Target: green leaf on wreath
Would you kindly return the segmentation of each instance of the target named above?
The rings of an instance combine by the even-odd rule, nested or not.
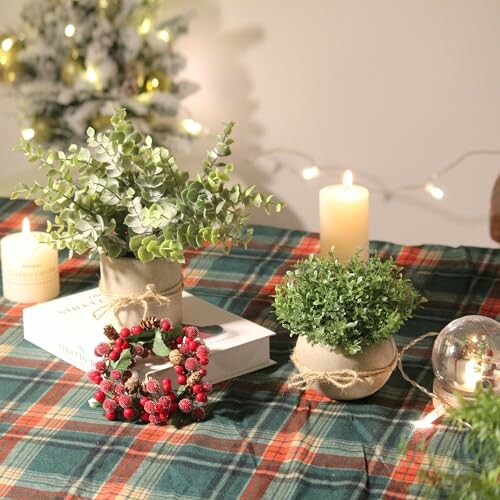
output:
[[[168,356],[168,355],[171,351],[171,350],[165,343],[163,339],[162,332],[163,334],[162,330],[158,329],[157,328],[153,344],[153,345],[152,349],[155,354],[159,356]]]
[[[154,331],[150,330],[145,330],[147,331],[144,331],[139,334],[131,335],[127,337],[127,341],[132,343],[137,342],[148,342],[153,340],[155,335]]]
[[[130,349],[126,349],[122,351],[118,360],[110,363],[113,369],[125,370],[130,366],[132,359],[132,354]]]

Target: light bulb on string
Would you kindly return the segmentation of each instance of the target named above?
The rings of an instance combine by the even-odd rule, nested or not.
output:
[[[444,198],[444,191],[440,188],[436,186],[433,182],[429,181],[425,184],[424,190],[427,192],[435,199],[440,200]]]
[[[83,76],[83,78],[93,85],[97,91],[103,90],[102,89],[101,83],[100,81],[98,72],[94,66],[90,65],[85,69]]]
[[[164,29],[164,30],[159,31],[157,35],[158,39],[159,39],[166,43],[170,42],[171,38],[170,32],[168,30]]]
[[[32,128],[27,128],[22,130],[21,134],[24,140],[28,141],[34,138],[35,136],[35,130]]]
[[[8,38],[3,39],[1,43],[1,49],[6,52],[10,51],[14,45],[14,39],[11,37],[6,37]]]
[[[191,118],[186,118],[182,120],[181,121],[181,126],[184,131],[189,135],[193,136],[199,136],[203,129],[203,126],[198,122]]]
[[[311,180],[318,177],[320,175],[320,171],[319,167],[318,167],[314,165],[307,167],[302,170],[302,177],[306,180]]]
[[[142,22],[139,26],[138,30],[139,34],[143,35],[147,35],[151,30],[152,23],[150,18],[146,17],[145,17]]]
[[[75,35],[76,29],[74,25],[70,23],[71,24],[66,25],[64,32],[65,36],[69,38],[73,37]]]

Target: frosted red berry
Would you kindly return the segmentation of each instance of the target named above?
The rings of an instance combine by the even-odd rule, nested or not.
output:
[[[133,401],[131,396],[127,394],[122,394],[118,399],[118,403],[123,409],[129,408],[133,405]]]
[[[189,413],[191,412],[193,407],[192,404],[191,400],[187,398],[182,398],[178,403],[178,407],[181,412],[185,413]]]
[[[116,402],[112,399],[106,399],[103,403],[103,407],[106,412],[113,412],[115,411],[117,406]]]
[[[114,351],[110,352],[108,356],[111,361],[115,361],[119,359],[120,355],[120,352],[113,350]]]
[[[120,383],[115,385],[114,390],[115,394],[118,395],[124,394],[126,391],[126,387],[122,384]]]
[[[144,405],[144,410],[148,413],[152,413],[156,411],[156,403],[152,400],[148,400]]]
[[[205,382],[203,384],[203,391],[206,393],[211,393],[213,389],[213,387],[211,383]]]
[[[196,354],[198,358],[207,357],[209,351],[207,346],[205,345],[200,345],[196,350]]]
[[[114,383],[112,381],[105,379],[100,383],[100,387],[102,391],[106,393],[110,393],[113,392],[114,387]]]
[[[123,412],[124,418],[129,421],[134,420],[136,416],[136,413],[134,409],[130,407],[128,407],[123,410]]]
[[[120,332],[120,334],[119,334],[121,338],[125,338],[131,335],[131,332],[129,328],[123,328]]]
[[[190,352],[190,351],[189,347],[187,343],[184,343],[180,345],[179,350],[184,354],[189,354]]]
[[[106,398],[106,394],[101,390],[99,390],[94,393],[94,399],[100,403],[103,403]]]
[[[198,369],[199,365],[197,358],[191,357],[187,359],[186,359],[184,363],[184,366],[186,370],[190,371],[194,371]]]
[[[171,380],[170,378],[166,378],[162,380],[162,386],[163,390],[165,393],[170,392],[172,387]]]
[[[122,371],[118,369],[114,369],[110,371],[110,378],[116,381],[120,380],[122,377]]]
[[[198,421],[203,419],[205,416],[205,412],[204,408],[200,407],[196,407],[198,408],[194,408],[191,414],[191,415],[193,419]]]
[[[135,344],[133,347],[133,348],[135,355],[140,356],[143,354],[145,349],[144,348],[141,344]]]
[[[198,342],[194,341],[195,340],[191,340],[187,342],[189,349],[189,350],[195,352],[197,349],[199,345]]]
[[[99,356],[102,356],[107,354],[110,352],[111,348],[109,344],[105,342],[102,342],[97,345],[95,350]]]
[[[158,401],[159,405],[164,409],[168,409],[171,403],[171,401],[169,397],[167,396],[161,396]]]
[[[133,335],[137,335],[143,332],[143,328],[139,325],[133,325],[130,330]]]
[[[96,370],[100,373],[102,373],[106,371],[106,363],[104,360],[100,360],[96,362],[95,366],[95,370]]]
[[[106,419],[111,420],[109,421],[114,421],[116,418],[116,412],[114,411],[106,411],[104,414]]]
[[[197,393],[195,397],[196,401],[201,403],[205,403],[207,400],[207,398],[205,394],[203,393]]]
[[[157,380],[153,378],[149,378],[146,382],[145,386],[147,391],[152,394],[155,393],[159,392],[160,388],[160,384]]]
[[[164,331],[167,331],[171,329],[171,323],[169,319],[163,319],[160,324],[160,328]]]
[[[149,417],[149,422],[153,424],[157,425],[161,422],[160,417],[156,414],[150,414]]]
[[[189,337],[195,337],[198,335],[199,331],[197,327],[193,326],[185,326],[183,329],[184,333]]]

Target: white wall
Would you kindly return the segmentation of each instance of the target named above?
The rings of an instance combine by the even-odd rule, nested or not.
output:
[[[196,8],[190,32],[178,45],[189,58],[185,76],[201,84],[201,90],[185,102],[195,116],[215,134],[221,121],[236,120],[234,153],[238,179],[277,194],[289,204],[282,216],[269,218],[257,213],[253,221],[318,231],[318,188],[338,180],[338,173],[306,183],[299,175],[304,160],[286,154],[254,160],[258,151],[281,147],[298,150],[312,155],[318,164],[336,164],[351,168],[359,181],[371,187],[392,187],[423,182],[428,176],[467,150],[481,148],[500,148],[500,6],[499,0],[308,0],[169,0],[168,5]],[[435,243],[495,246],[488,232],[489,199],[494,181],[500,170],[500,157],[481,157],[468,160],[439,181],[447,196],[438,202],[422,191],[399,194],[388,201],[372,189],[371,204],[371,238],[406,243]],[[1,193],[9,193],[16,178],[31,177],[34,168],[25,164],[20,154],[9,151],[17,139],[14,105],[4,97],[0,125]],[[211,137],[202,137],[185,160],[192,168],[212,141]],[[16,20],[18,5],[2,1],[4,28]]]

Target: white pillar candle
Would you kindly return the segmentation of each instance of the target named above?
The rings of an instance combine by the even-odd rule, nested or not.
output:
[[[57,251],[45,243],[39,241],[42,232],[30,232],[29,220],[24,217],[22,233],[17,233],[6,236],[1,241],[1,264],[4,297],[14,302],[31,303],[42,302],[58,296],[60,289]]]
[[[343,184],[326,186],[320,190],[320,255],[326,256],[331,248],[334,247],[334,254],[343,263],[347,261],[360,249],[360,258],[367,259],[369,254],[369,227],[368,223],[369,217],[369,194],[368,189],[362,186],[352,184],[352,174],[348,169],[344,175]]]

